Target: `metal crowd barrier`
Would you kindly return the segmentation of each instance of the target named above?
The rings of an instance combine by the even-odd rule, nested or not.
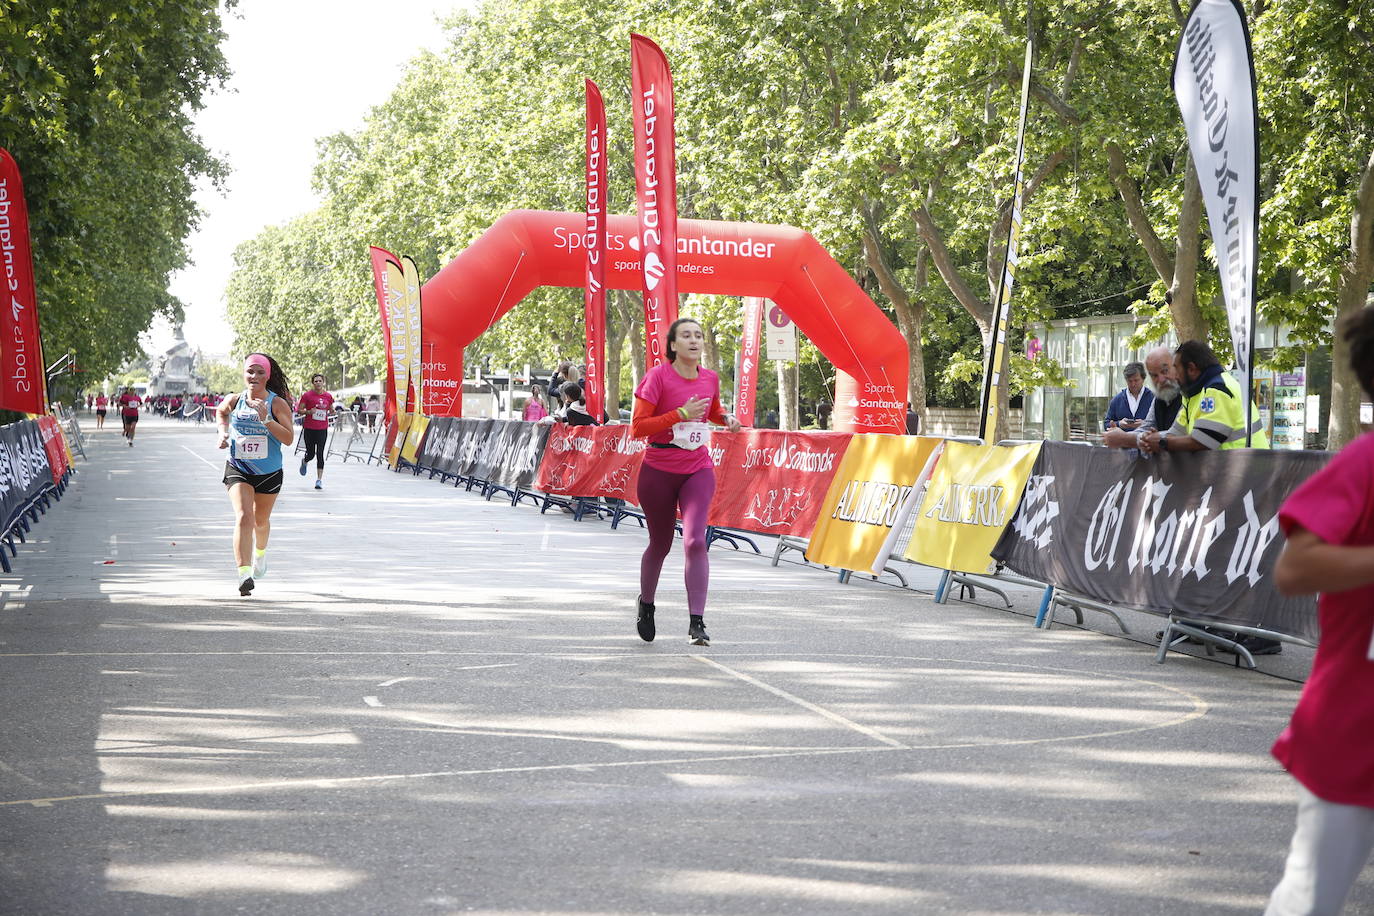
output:
[[[69,407],[59,405],[57,418],[60,426],[64,429],[69,445],[84,459],[88,460],[84,448],[84,438],[77,420],[75,411]]]

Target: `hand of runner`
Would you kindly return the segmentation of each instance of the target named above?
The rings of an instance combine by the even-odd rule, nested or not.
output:
[[[680,409],[685,412],[687,421],[698,421],[704,418],[709,406],[709,400],[694,396]]]
[[[221,432],[219,436],[218,449],[227,449],[229,442],[229,434]]]
[[[263,400],[249,397],[245,399],[245,403],[256,411],[260,420],[266,421],[268,417],[267,402]]]
[[[741,428],[741,425],[737,418],[732,414],[727,414],[725,418],[726,420],[726,426],[729,431],[733,433],[739,432]]]

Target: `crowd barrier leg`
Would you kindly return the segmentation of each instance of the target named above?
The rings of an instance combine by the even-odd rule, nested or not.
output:
[[[1204,627],[1216,625],[1212,624],[1205,625],[1196,621],[1170,618],[1162,634],[1156,656],[1156,662],[1163,665],[1168,650],[1190,637],[1207,645],[1209,656],[1213,651],[1213,647],[1220,647],[1236,654],[1236,664],[1254,670],[1257,666],[1252,654],[1236,640],[1225,637]]]
[[[611,522],[612,531],[618,528],[619,523],[626,518],[634,518],[642,529],[646,527],[646,523],[642,512],[627,507],[629,503],[621,502],[614,507],[614,513]]]
[[[753,540],[741,533],[727,530],[707,525],[707,543],[708,549],[713,542],[717,540],[725,541],[736,550],[740,549],[738,541],[742,541],[752,547],[755,553],[761,555],[761,551]]]
[[[1046,618],[1051,615],[1057,590],[1055,586],[1051,585],[1046,588],[1042,596],[1035,620],[1034,625],[1037,628],[1047,627]]]
[[[936,591],[935,601],[939,604],[948,604],[950,591],[953,583],[953,573],[948,570],[942,571],[942,576]]]
[[[1056,607],[1062,606],[1070,608],[1075,615],[1075,622],[1081,625],[1083,621],[1082,610],[1091,610],[1111,616],[1124,633],[1129,634],[1130,630],[1116,610],[1105,604],[1079,596],[1065,593],[1054,590],[1054,594],[1049,598],[1048,613],[1042,628],[1048,629],[1054,624]]]
[[[777,540],[773,553],[771,565],[778,566],[783,553],[789,550],[796,550],[804,553],[809,544],[807,539],[789,535],[780,535]]]
[[[909,585],[904,575],[898,570],[890,566],[884,566],[883,572],[894,576],[900,584],[900,588],[908,588]],[[840,584],[848,584],[855,570],[841,569],[838,575],[838,580]],[[865,571],[865,574],[869,575],[872,581],[879,581],[879,575],[875,575],[870,572]]]

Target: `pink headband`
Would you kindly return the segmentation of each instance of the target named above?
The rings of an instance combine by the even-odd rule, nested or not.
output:
[[[245,360],[245,369],[249,366],[255,365],[259,366],[270,375],[271,370],[269,360],[263,355],[254,353],[247,356]]]

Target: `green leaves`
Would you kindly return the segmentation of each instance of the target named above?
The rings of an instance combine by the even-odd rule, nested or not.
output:
[[[222,34],[216,1],[127,4],[98,0],[61,6],[35,0],[6,0],[0,26],[0,141],[12,151],[23,173],[30,218],[42,328],[47,353],[75,352],[88,380],[97,381],[140,352],[138,336],[158,314],[176,318],[181,308],[167,291],[169,276],[188,261],[184,242],[198,216],[191,196],[196,179],[217,177],[220,167],[192,132],[187,112],[199,106],[203,93],[228,75],[219,48]]]

